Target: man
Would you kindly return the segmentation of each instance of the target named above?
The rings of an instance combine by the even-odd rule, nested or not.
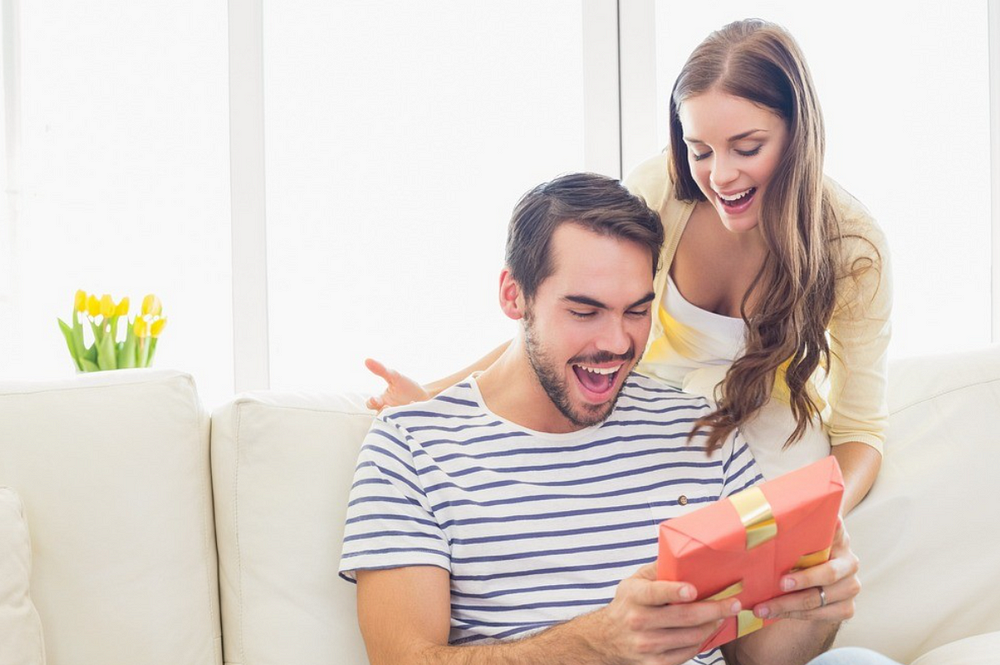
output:
[[[738,600],[692,602],[698,592],[688,584],[654,580],[658,523],[761,481],[748,448],[738,434],[709,456],[690,433],[694,421],[709,408],[706,402],[631,373],[648,338],[654,278],[663,237],[658,217],[616,181],[592,174],[575,174],[546,183],[525,194],[513,213],[499,291],[501,309],[522,325],[514,342],[490,368],[428,401],[386,410],[375,420],[360,454],[348,515],[340,573],[358,583],[359,620],[372,664],[529,663],[722,663],[719,649],[698,656],[698,648],[724,619],[740,612]],[[829,563],[786,576],[793,592],[753,609],[760,616],[801,618],[774,624],[722,648],[727,662],[804,663],[827,648],[841,619],[851,616],[857,590],[856,561],[841,529]]]

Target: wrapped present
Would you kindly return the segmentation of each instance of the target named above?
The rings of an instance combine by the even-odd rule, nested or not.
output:
[[[758,630],[770,622],[754,617],[753,606],[782,594],[779,583],[782,576],[794,570],[810,567],[827,561],[837,525],[843,489],[843,479],[835,457],[829,457],[682,516],[659,524],[659,550],[657,569],[659,579],[692,583],[698,592],[698,600],[738,598],[744,609],[737,616],[728,618],[703,646],[704,651]]]

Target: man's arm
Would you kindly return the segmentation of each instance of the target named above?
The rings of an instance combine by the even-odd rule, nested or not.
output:
[[[690,585],[655,580],[655,564],[648,564],[618,585],[615,597],[608,606],[519,641],[478,646],[449,646],[450,612],[449,572],[431,565],[379,570],[357,570],[359,621],[371,665],[469,665],[488,662],[492,665],[531,665],[646,664],[667,665],[683,663],[696,655],[699,647],[717,628],[723,618],[739,613],[738,601],[685,602],[697,593]]]
[[[802,665],[829,649],[841,622],[853,616],[855,607],[854,601],[861,588],[857,575],[859,561],[850,548],[848,535],[841,521],[834,538],[830,560],[823,564],[787,575],[782,580],[783,586],[787,584],[790,592],[752,608],[756,615],[763,618],[785,619],[724,646],[723,651],[728,665]]]

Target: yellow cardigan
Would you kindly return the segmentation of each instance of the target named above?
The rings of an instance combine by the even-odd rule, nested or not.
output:
[[[838,281],[836,306],[828,328],[828,337],[831,350],[824,424],[832,446],[857,440],[882,451],[888,417],[886,396],[887,348],[891,333],[892,283],[889,250],[884,234],[864,206],[829,178],[824,184],[831,196],[843,235],[856,235],[860,238],[843,238],[846,265],[850,266],[858,259],[872,259],[874,269],[865,270],[857,279],[846,277]],[[634,170],[626,180],[626,186],[660,214],[665,233],[660,269],[655,280],[656,304],[662,302],[668,272],[682,234],[696,203],[676,200],[669,180],[666,154],[660,154],[646,161]],[[664,330],[660,316],[653,316],[653,325],[646,351],[656,343],[663,344]],[[646,355],[638,369],[656,375],[653,359]],[[788,393],[784,381],[778,378],[776,398]],[[816,383],[824,382],[822,368],[813,378]]]

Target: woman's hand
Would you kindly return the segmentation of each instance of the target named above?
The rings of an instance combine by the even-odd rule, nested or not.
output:
[[[429,399],[431,395],[422,385],[394,370],[388,368],[378,361],[369,358],[365,360],[366,367],[373,373],[385,380],[387,384],[386,388],[381,395],[370,397],[366,402],[367,407],[379,412],[384,408],[390,406],[399,406]]]

